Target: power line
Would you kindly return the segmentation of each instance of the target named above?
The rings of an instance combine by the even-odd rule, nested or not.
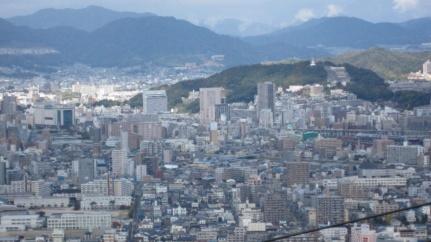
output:
[[[325,226],[311,229],[299,232],[289,234],[281,236],[266,240],[263,242],[269,242],[278,241],[283,239],[287,239],[293,237],[301,235],[315,232],[331,228],[340,227],[351,224],[361,222],[367,220],[373,219],[401,212],[415,209],[420,208],[426,206],[431,206],[431,202],[426,203],[404,208],[395,210],[379,214],[366,217],[348,221],[332,225]]]

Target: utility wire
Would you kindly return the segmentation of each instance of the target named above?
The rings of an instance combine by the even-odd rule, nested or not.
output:
[[[270,242],[282,240],[301,235],[315,232],[331,228],[340,227],[342,227],[351,224],[360,222],[377,218],[401,212],[420,208],[426,206],[431,206],[431,202],[427,202],[429,203],[425,203],[405,208],[403,208],[383,213],[370,216],[353,220],[348,221],[332,225],[331,225],[320,227],[315,228],[303,231],[289,234],[277,237],[272,238],[264,241],[265,242]]]

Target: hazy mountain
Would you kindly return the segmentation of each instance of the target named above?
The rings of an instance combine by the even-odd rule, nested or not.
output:
[[[423,64],[427,59],[431,59],[431,52],[408,52],[392,51],[380,48],[373,48],[368,50],[346,53],[339,56],[329,58],[329,60],[338,63],[348,63],[360,67],[372,70],[384,78],[394,80],[406,78],[408,73],[417,71],[421,69]]]
[[[407,29],[415,31],[422,32],[430,37],[431,37],[431,17],[427,17],[429,18],[421,18],[410,20],[400,24],[400,26],[401,26]]]
[[[431,37],[424,32],[414,28],[414,22],[405,25],[393,23],[373,23],[356,18],[348,17],[336,17],[326,18],[314,19],[300,25],[290,27],[274,32],[270,34],[247,38],[245,40],[254,44],[285,43],[306,46],[339,47],[366,48],[379,45],[394,45],[417,44],[431,41]]]
[[[119,12],[96,6],[91,6],[81,9],[44,9],[30,15],[13,17],[7,20],[16,25],[27,26],[33,28],[43,29],[61,26],[67,26],[82,30],[91,31],[95,30],[110,22],[124,18],[136,18],[148,16],[152,16],[154,14],[147,13]]]
[[[118,20],[106,25],[90,34],[91,40],[88,44],[88,48],[85,59],[93,63],[114,64],[119,61],[123,63],[130,62],[137,62],[154,60],[160,58],[165,58],[185,56],[190,56],[224,54],[227,64],[242,63],[250,63],[256,60],[253,48],[239,39],[217,34],[205,28],[196,26],[186,21],[176,19],[172,17],[161,17],[153,16],[144,18],[134,19],[131,18]]]
[[[254,49],[248,44],[237,38],[216,34],[205,28],[196,26],[188,22],[170,17],[149,16],[141,18],[127,18],[114,21],[90,33],[69,27],[60,27],[45,29],[33,29],[26,27],[15,26],[4,20],[0,20],[0,47],[42,47],[55,49],[59,54],[45,56],[46,60],[54,58],[58,64],[80,62],[87,64],[98,66],[131,65],[157,61],[166,62],[181,59],[193,60],[217,54],[224,54],[227,65],[257,62],[258,58]],[[0,56],[0,63],[5,63],[5,56]]]
[[[265,34],[272,32],[277,28],[266,24],[255,22],[247,23],[238,19],[228,18],[230,19],[224,19],[217,22],[211,26],[205,25],[213,31],[217,33],[226,35],[243,37],[248,36],[253,36]]]

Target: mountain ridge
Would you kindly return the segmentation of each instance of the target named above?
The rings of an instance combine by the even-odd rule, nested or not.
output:
[[[119,19],[132,17],[135,18],[151,16],[156,16],[151,13],[140,13],[116,11],[101,7],[92,5],[79,9],[65,8],[67,9],[56,9],[54,8],[42,9],[30,15],[18,16],[6,19],[15,25],[22,26],[38,29],[44,29],[61,26],[71,27],[89,32],[91,32],[111,22]]]
[[[404,23],[374,23],[361,19],[353,17],[325,17],[323,18],[313,19],[302,24],[285,28],[266,35],[254,36],[255,37],[244,38],[245,41],[257,45],[273,43],[297,43],[303,46],[347,47],[358,48],[367,48],[382,45],[394,45],[419,44],[424,42],[431,41],[431,36],[425,32],[419,31],[420,26],[427,26],[431,23],[431,19],[424,19],[418,22]],[[415,23],[415,27],[409,27]]]

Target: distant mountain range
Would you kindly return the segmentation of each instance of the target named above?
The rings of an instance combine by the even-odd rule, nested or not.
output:
[[[7,20],[0,20],[0,49],[21,48],[43,48],[53,50],[42,55],[18,55],[19,51],[0,51],[0,65],[10,65],[37,66],[69,64],[78,62],[95,66],[123,66],[138,65],[146,63],[167,64],[197,61],[219,54],[225,55],[225,64],[229,66],[256,63],[268,60],[320,57],[330,55],[328,48],[365,48],[382,45],[416,45],[426,42],[431,42],[431,18],[419,19],[397,24],[391,23],[380,23],[376,24],[355,18],[341,17],[315,19],[300,25],[290,27],[268,34],[244,38],[239,38],[215,33],[205,28],[171,17],[162,17],[147,13],[118,12],[98,7],[91,6],[83,9],[46,9],[31,15],[11,18]]]
[[[328,58],[328,60],[338,64],[348,63],[358,67],[369,69],[375,72],[380,76],[386,79],[393,80],[405,79],[409,73],[421,70],[423,64],[426,60],[431,59],[431,51],[419,52],[409,52],[393,51],[381,48],[373,48],[365,51],[358,51],[346,53],[338,56]]]
[[[267,24],[255,22],[248,23],[238,19],[231,18],[223,19],[211,25],[206,24],[202,24],[203,27],[206,27],[219,34],[241,37],[254,36],[271,33],[277,29],[279,29],[275,27]]]
[[[324,17],[326,18],[313,19],[303,24],[286,28],[269,34],[245,38],[247,42],[258,45],[274,43],[286,43],[309,47],[338,47],[361,48],[368,48],[378,46],[419,44],[427,42],[431,42],[431,18],[425,18],[413,20],[402,23],[372,23],[361,19],[350,17]]]
[[[226,64],[251,63],[258,61],[251,46],[236,38],[216,34],[205,28],[196,26],[188,22],[170,17],[149,16],[140,18],[126,18],[113,21],[92,32],[88,32],[69,27],[57,27],[45,29],[34,29],[16,26],[4,20],[0,20],[0,48],[37,47],[53,48],[59,52],[56,54],[37,57],[38,61],[42,60],[47,63],[70,63],[77,62],[97,66],[120,66],[140,64],[145,62],[166,61],[191,58],[195,59],[204,56],[208,57],[217,54],[225,54]],[[8,57],[8,59],[15,58],[17,62],[28,61],[26,56]],[[4,62],[5,56],[0,56],[0,64]]]
[[[44,9],[30,15],[13,17],[6,20],[18,26],[25,26],[37,29],[46,29],[56,27],[70,27],[91,32],[113,21],[125,18],[137,18],[149,16],[154,16],[154,14],[150,13],[119,12],[96,6],[89,6],[82,9]]]

